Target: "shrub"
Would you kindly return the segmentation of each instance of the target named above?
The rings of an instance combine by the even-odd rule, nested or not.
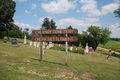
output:
[[[74,49],[71,51],[68,47],[68,52],[69,52],[77,53],[84,54],[84,50],[82,49],[76,49],[78,50]],[[51,49],[64,51],[66,50],[65,47],[61,47],[56,45],[50,48]]]

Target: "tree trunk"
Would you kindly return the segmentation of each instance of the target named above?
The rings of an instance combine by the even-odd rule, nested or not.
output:
[[[8,30],[6,30],[7,34],[7,37],[9,41],[9,35]]]

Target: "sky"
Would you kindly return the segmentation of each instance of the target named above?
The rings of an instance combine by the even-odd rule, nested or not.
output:
[[[74,28],[78,29],[78,33],[82,34],[82,31],[86,31],[87,30],[89,26],[93,25],[94,26],[105,27],[109,28],[109,29],[112,33],[110,36],[110,37],[115,38],[120,38],[120,18],[116,17],[115,18],[114,10],[118,9],[120,6],[120,0],[14,0],[16,3],[16,11],[13,18],[14,18],[14,23],[20,27],[24,30],[24,28],[29,28],[30,32],[33,30],[38,30],[40,29],[43,22],[44,18],[48,17],[51,21],[52,18],[55,22],[58,30],[59,29],[65,29],[65,28],[70,26],[70,25]]]

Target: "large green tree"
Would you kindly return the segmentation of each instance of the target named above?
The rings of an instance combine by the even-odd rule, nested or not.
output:
[[[47,17],[43,20],[42,29],[56,29],[58,27],[54,24],[57,24],[51,19],[50,21],[48,17]],[[43,36],[57,36],[57,34],[43,34]]]
[[[120,8],[116,9],[118,10],[114,10],[114,12],[116,16],[114,17],[119,17],[120,19]]]
[[[8,31],[12,29],[11,24],[14,24],[11,22],[15,21],[13,19],[14,14],[16,10],[15,9],[16,5],[15,1],[11,0],[0,0],[0,32],[5,31],[7,32],[8,40],[9,38],[9,36]]]
[[[94,50],[96,50],[96,49],[99,44],[103,44],[103,45],[109,41],[111,32],[110,30],[109,32],[109,28],[105,27],[106,28],[101,28],[97,26],[91,26],[89,27],[88,27],[87,31],[83,31],[82,38],[82,44],[85,48],[87,42],[89,46],[89,47],[93,47]]]
[[[47,17],[43,20],[42,29],[56,29],[58,27],[54,24],[57,24],[51,19],[50,21],[48,17]]]

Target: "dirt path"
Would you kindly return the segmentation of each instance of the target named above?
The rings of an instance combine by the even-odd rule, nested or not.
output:
[[[102,49],[107,51],[109,50],[104,48],[98,47],[96,48]],[[115,52],[115,53],[120,55],[120,53],[115,51],[111,51],[114,52]]]

